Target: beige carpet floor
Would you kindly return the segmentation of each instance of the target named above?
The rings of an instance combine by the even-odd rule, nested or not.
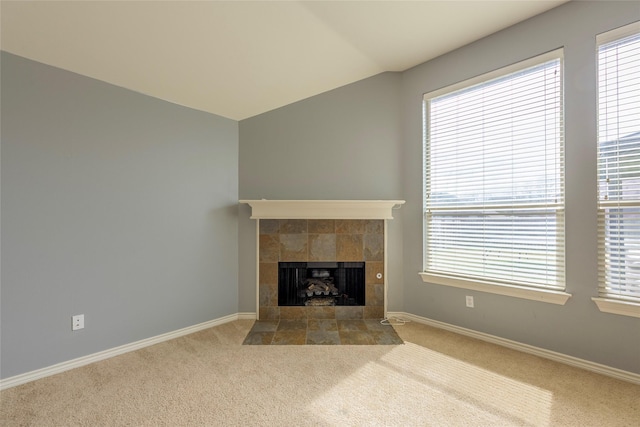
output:
[[[493,426],[638,426],[640,421],[640,386],[628,383],[412,322],[395,328],[405,343],[399,345],[253,346],[241,344],[254,322],[236,321],[0,392],[0,426],[11,426]]]

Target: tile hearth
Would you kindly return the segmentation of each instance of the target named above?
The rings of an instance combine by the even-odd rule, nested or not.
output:
[[[402,340],[391,325],[382,325],[378,319],[309,319],[257,320],[245,339],[242,345],[392,345],[403,344]]]

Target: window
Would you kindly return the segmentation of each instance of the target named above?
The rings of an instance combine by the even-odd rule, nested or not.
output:
[[[561,51],[555,51],[469,81],[425,95],[424,184],[424,271],[421,275],[425,282],[455,286],[563,304],[570,295],[564,292],[564,175],[562,69]]]
[[[598,36],[598,204],[599,268],[599,297],[640,305],[640,23],[635,24]],[[606,302],[596,300],[601,310],[614,312],[603,306]],[[640,310],[635,310],[636,314],[622,313],[640,317]]]

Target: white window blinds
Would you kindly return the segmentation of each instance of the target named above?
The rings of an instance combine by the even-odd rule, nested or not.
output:
[[[464,84],[425,96],[424,196],[425,272],[434,283],[445,284],[450,279],[551,290],[564,290],[564,174],[562,78],[561,50],[500,71]]]
[[[601,35],[598,40],[598,179],[599,291],[601,297],[640,303],[640,23],[631,26]]]

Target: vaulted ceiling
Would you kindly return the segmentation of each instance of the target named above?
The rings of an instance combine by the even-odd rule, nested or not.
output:
[[[40,1],[4,1],[0,2],[2,50],[172,102],[237,120],[241,120],[385,71],[402,71],[562,4],[567,0],[457,1]]]

